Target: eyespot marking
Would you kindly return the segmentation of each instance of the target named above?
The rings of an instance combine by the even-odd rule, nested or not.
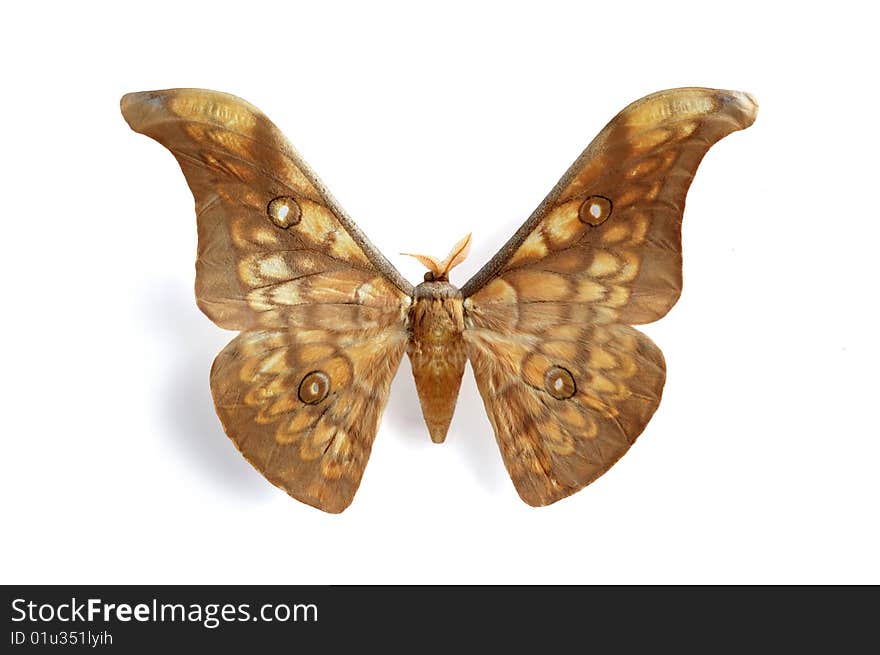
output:
[[[574,395],[577,389],[575,381],[570,371],[562,367],[554,366],[546,370],[544,383],[546,391],[556,399],[563,400],[570,398]]]
[[[610,217],[612,210],[612,201],[604,196],[594,195],[585,199],[579,208],[578,217],[581,222],[594,226],[598,226]]]
[[[303,378],[299,386],[298,393],[299,399],[306,404],[316,404],[324,400],[328,395],[330,388],[330,378],[322,371],[317,370],[309,373]]]
[[[300,222],[302,214],[301,208],[295,199],[289,196],[279,196],[270,201],[267,206],[267,213],[271,221],[277,226],[283,229],[286,229]]]

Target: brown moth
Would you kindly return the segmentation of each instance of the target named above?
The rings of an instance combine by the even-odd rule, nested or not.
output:
[[[633,325],[657,321],[676,303],[682,288],[681,223],[687,189],[707,148],[729,133],[750,126],[758,106],[748,93],[700,88],[683,88],[654,93],[624,108],[598,135],[506,245],[460,289],[449,283],[449,271],[466,257],[471,236],[459,242],[445,260],[415,255],[430,270],[414,288],[365,237],[275,126],[255,107],[232,95],[208,90],[178,89],[128,94],[121,99],[122,113],[132,129],[158,141],[176,156],[195,198],[198,229],[196,296],[199,308],[220,327],[241,331],[215,359],[211,373],[212,394],[223,428],[241,452],[268,480],[299,500],[327,512],[342,512],[351,502],[362,478],[392,379],[405,351],[409,355],[425,421],[433,442],[444,441],[453,413],[466,361],[470,361],[505,464],[520,497],[531,506],[547,505],[578,491],[604,473],[630,448],[657,408],[666,377],[662,351]]]

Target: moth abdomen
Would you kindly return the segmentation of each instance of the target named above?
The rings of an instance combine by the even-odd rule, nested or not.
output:
[[[416,287],[408,318],[408,328],[409,338],[407,348],[424,418],[432,439],[436,443],[443,443],[454,411],[467,357],[462,334],[464,327],[462,292],[447,282],[426,281]]]

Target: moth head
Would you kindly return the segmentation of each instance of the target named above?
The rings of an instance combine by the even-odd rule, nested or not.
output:
[[[404,255],[414,257],[429,269],[425,274],[424,278],[424,282],[448,282],[450,270],[463,262],[466,258],[470,251],[471,239],[472,234],[468,234],[455,244],[445,259],[439,260],[431,256],[408,253],[400,253]]]

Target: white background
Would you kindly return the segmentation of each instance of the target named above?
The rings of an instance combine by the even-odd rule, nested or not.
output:
[[[878,171],[876,20],[845,2],[780,9],[773,3],[476,3],[400,4],[152,2],[7,4],[2,11],[2,214],[3,334],[0,582],[7,583],[827,583],[880,582],[878,391],[877,299]],[[705,158],[689,196],[684,224],[685,292],[669,316],[645,328],[668,358],[668,380],[661,407],[634,448],[599,481],[557,505],[535,510],[520,502],[507,476],[469,371],[446,445],[432,445],[423,426],[408,362],[400,368],[359,494],[347,512],[334,517],[298,503],[264,480],[236,451],[214,415],[207,378],[213,357],[232,336],[198,313],[192,291],[196,236],[192,199],[173,157],[159,145],[128,130],[118,110],[119,96],[130,91],[193,85],[232,92],[257,105],[279,125],[370,238],[414,282],[423,269],[401,251],[444,254],[452,243],[472,229],[476,248],[453,281],[462,284],[509,237],[601,127],[623,106],[649,92],[689,84],[750,91],[762,106],[755,126],[721,141]]]

